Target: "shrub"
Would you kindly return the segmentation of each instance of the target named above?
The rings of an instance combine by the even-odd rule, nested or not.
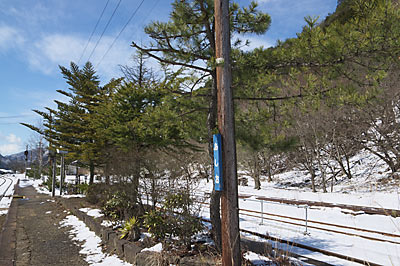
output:
[[[143,218],[143,223],[146,228],[155,238],[160,239],[167,237],[178,237],[186,245],[190,244],[192,236],[203,228],[201,221],[196,217],[192,211],[193,202],[188,193],[183,192],[178,194],[169,193],[164,200],[164,204],[160,210],[153,210],[145,214]]]
[[[85,183],[82,183],[78,185],[78,191],[82,194],[87,194],[89,186],[89,185]]]
[[[114,193],[113,193],[109,199],[107,200],[102,208],[104,214],[109,217],[113,220],[115,221],[124,219],[125,215],[126,212],[133,207],[127,195],[124,191],[118,191]]]
[[[50,177],[48,178],[47,178],[46,182],[43,183],[43,187],[44,185],[51,193],[52,191],[52,178]],[[55,187],[57,188],[60,187],[59,181],[56,181]]]
[[[164,239],[166,236],[171,234],[171,233],[168,229],[168,223],[166,217],[161,211],[157,210],[152,210],[148,212],[143,216],[143,225],[152,236],[157,239]]]
[[[120,239],[128,238],[134,241],[136,241],[140,238],[139,221],[135,216],[133,216],[127,221],[125,223],[123,227],[124,228],[119,229],[119,230],[121,233]]]
[[[108,185],[104,184],[93,184],[89,185],[85,184],[81,184],[82,186],[82,190],[87,192],[82,192],[87,195],[86,196],[86,200],[90,203],[103,205],[108,199],[111,192],[110,193],[110,188]]]

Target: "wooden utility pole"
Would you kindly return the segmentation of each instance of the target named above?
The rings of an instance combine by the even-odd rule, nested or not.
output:
[[[64,158],[64,154],[61,153],[61,159],[60,176],[60,197],[63,193],[64,180],[65,168],[64,170],[65,165]]]
[[[218,128],[222,138],[223,180],[223,188],[221,200],[222,245],[222,266],[237,266],[241,265],[240,239],[239,230],[239,219],[237,173],[236,150],[234,117],[233,96],[231,85],[232,81],[230,52],[231,50],[230,33],[229,0],[215,0],[215,25],[216,47],[217,80],[218,98]]]
[[[52,166],[53,164],[52,173],[52,197],[55,197],[56,181],[56,169],[57,165],[56,160],[56,155],[55,151],[53,151],[52,155],[51,159],[52,157]]]

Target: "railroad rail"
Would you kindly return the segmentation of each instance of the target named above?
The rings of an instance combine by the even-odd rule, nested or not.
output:
[[[294,217],[276,214],[244,209],[239,207],[239,214],[242,215],[266,220],[270,220],[276,222],[293,225],[301,227],[304,227],[304,224],[302,224],[290,221],[286,221],[281,219],[266,217],[264,215],[275,217],[282,218],[289,220],[299,221],[328,226],[335,228],[347,229],[350,230],[363,232],[395,238],[399,239],[398,241],[394,241],[389,239],[384,239],[376,237],[368,236],[351,232],[339,231],[339,229],[332,229],[315,226],[311,225],[306,225],[310,228],[328,232],[340,234],[362,238],[375,241],[392,243],[393,244],[400,244],[400,235],[391,233],[384,232],[362,228],[348,226],[312,220],[308,220],[301,218]],[[203,202],[196,202],[201,204],[209,207],[209,203]]]
[[[310,251],[315,253],[319,253],[327,256],[362,264],[364,265],[377,266],[381,266],[380,264],[334,252],[285,239],[244,229],[240,229],[241,232],[259,237],[277,243],[281,243],[291,247],[295,247]],[[366,229],[334,224],[323,222],[308,220],[308,222],[328,226],[335,226],[340,228],[382,235],[395,238],[399,238],[399,241],[394,241],[386,239],[382,239],[377,237],[372,237],[354,233],[350,233],[332,229],[314,226],[308,226],[311,228],[328,232],[340,234],[346,234],[344,235],[359,237],[370,240],[384,242],[388,242],[394,244],[400,244],[400,235]],[[304,224],[267,217],[259,216],[263,214],[271,216],[275,216],[279,218],[289,219],[297,221],[301,221],[305,222],[307,220],[300,218],[287,216],[256,211],[239,208],[239,215],[244,216],[248,216],[283,223],[290,224],[296,226],[303,227]],[[317,260],[312,259],[304,255],[297,254],[292,251],[287,251],[285,252],[291,256],[296,256],[308,259],[310,264],[319,265],[331,265]],[[197,201],[196,202],[209,208],[210,203]],[[210,220],[202,218],[204,222],[210,223]]]
[[[363,212],[366,214],[375,214],[380,215],[391,216],[395,218],[400,216],[400,210],[394,209],[382,208],[370,207],[355,205],[341,204],[322,202],[302,200],[292,200],[280,198],[262,197],[256,197],[256,199],[268,202],[275,202],[287,204],[292,205],[307,205],[311,207],[313,206],[318,207],[328,207],[333,208],[337,207],[343,209],[347,209],[358,212]],[[239,198],[246,198],[251,197],[247,195],[243,195]]]
[[[11,178],[7,177],[4,175],[0,175],[0,188],[6,186],[7,186],[3,193],[0,194],[0,203],[1,201],[6,195],[6,194],[12,185],[13,184],[13,180]],[[10,184],[6,185],[7,180],[11,181],[10,182]]]
[[[280,238],[275,237],[268,235],[244,229],[239,229],[241,232],[256,236],[264,239],[273,241],[274,242],[278,242],[286,245],[320,253],[332,257],[334,257],[345,260],[371,266],[383,266],[378,264],[368,261],[356,258],[322,249],[306,245],[292,241]],[[322,262],[314,260],[302,255],[297,254],[293,252],[288,252],[293,256],[297,256],[309,259],[311,263],[314,262],[319,264]],[[201,220],[210,224],[210,220],[202,218]],[[326,263],[322,263],[325,265],[331,265]]]
[[[262,224],[262,220],[269,220],[301,227],[306,227],[318,230],[362,238],[375,241],[392,243],[393,244],[400,244],[400,234],[385,232],[363,228],[331,223],[304,218],[292,217],[290,216],[266,212],[261,207],[261,211],[251,210],[239,208],[239,213],[242,215],[260,219]],[[335,207],[357,211],[361,211],[367,214],[375,215],[376,214],[395,217],[400,217],[400,210],[383,208],[382,209],[371,207],[355,205],[339,204],[302,200],[289,200],[280,198],[257,197],[254,199],[249,199],[254,195],[248,195],[240,194],[239,199],[246,201],[255,200],[263,204],[263,202],[271,202],[280,204],[293,205],[299,207],[306,207],[306,208],[315,206],[322,207]],[[197,201],[197,203],[209,206],[209,202]],[[377,237],[360,234],[365,233],[377,235],[379,236]],[[383,236],[396,239],[397,240],[383,238],[381,237]],[[339,231],[341,230],[350,230],[354,232]],[[197,191],[196,195],[201,197],[204,195],[200,195]],[[204,193],[205,197],[209,195],[209,193]],[[327,226],[331,228],[319,227],[321,226]],[[302,222],[303,224],[297,223]]]

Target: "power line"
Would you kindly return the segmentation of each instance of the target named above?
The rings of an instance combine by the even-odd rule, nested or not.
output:
[[[119,0],[119,1],[113,12],[104,29],[101,35],[92,51],[88,59],[89,62],[94,52],[103,36],[110,23],[116,12],[122,0]]]
[[[106,4],[103,9],[100,16],[99,17],[93,30],[91,33],[91,34],[81,55],[78,61],[78,66],[84,54],[85,53],[88,46],[94,33],[96,30],[98,25],[101,20],[104,13],[108,5],[110,0],[107,0]]]
[[[16,118],[29,117],[34,115],[15,115],[13,116],[0,116],[0,119],[9,119]]]
[[[112,43],[97,65],[96,68],[97,69],[100,64],[105,57],[111,49],[115,43],[122,33],[126,28],[136,14],[137,12],[144,2],[144,0],[142,0],[138,7],[135,9],[131,16],[128,20],[127,22],[116,37],[114,39]]]
[[[161,0],[156,0],[154,4],[150,9],[147,13],[146,11],[147,15],[143,18],[141,25],[141,26],[144,25],[144,24],[153,11],[160,1]],[[127,64],[128,63],[130,59],[129,58],[127,59],[125,64]],[[132,38],[133,40],[134,36],[133,34],[131,38]]]

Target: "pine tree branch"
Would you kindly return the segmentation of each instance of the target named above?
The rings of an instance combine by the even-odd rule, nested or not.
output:
[[[134,42],[133,41],[131,46],[145,53],[149,56],[155,59],[160,62],[173,65],[177,65],[182,66],[188,68],[194,69],[205,72],[211,72],[211,70],[197,66],[189,64],[173,61],[167,60],[153,54],[150,52],[155,52],[165,50],[163,49],[146,49],[139,46]]]

